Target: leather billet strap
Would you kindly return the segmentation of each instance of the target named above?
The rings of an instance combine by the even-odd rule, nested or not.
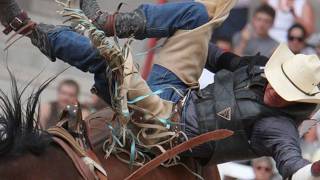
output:
[[[63,140],[57,137],[53,137],[54,142],[58,144],[67,154],[72,161],[73,163],[84,180],[91,180],[95,179],[95,176],[91,171],[88,166],[87,166],[79,155]]]
[[[137,170],[125,179],[126,180],[136,180],[140,179],[148,173],[154,169],[159,166],[164,162],[185,151],[207,142],[211,141],[215,141],[219,140],[224,139],[232,135],[233,135],[233,131],[222,129],[218,130],[217,130],[206,133],[193,138],[178,145],[158,156]]]
[[[61,127],[57,127],[57,126],[48,129],[48,132],[55,137],[62,139],[69,144],[72,149],[80,156],[86,156],[86,151],[82,148],[80,146],[76,141],[71,135],[68,131]]]
[[[75,166],[83,178],[91,180],[92,179],[96,179],[105,180],[107,179],[106,173],[98,159],[94,152],[90,150],[86,151],[82,148],[80,146],[72,136],[64,128],[56,126],[49,129],[48,128],[48,132],[53,136],[54,143],[55,141],[68,155],[72,160]],[[91,163],[87,164],[84,160],[84,158],[89,159]],[[93,166],[94,170],[96,170],[97,171],[92,171],[89,166]]]
[[[27,14],[26,12],[22,11],[19,15],[14,18],[5,28],[3,31],[4,34],[6,35],[13,31],[17,31],[18,30],[26,24],[29,19],[30,21],[30,19]]]

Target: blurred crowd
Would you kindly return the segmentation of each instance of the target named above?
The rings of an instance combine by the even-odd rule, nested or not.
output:
[[[313,8],[308,0],[262,0],[256,8],[252,12],[249,7],[252,1],[248,0],[239,0],[238,4],[231,12],[229,18],[214,33],[211,40],[219,47],[225,51],[230,51],[242,56],[259,54],[270,57],[277,46],[281,43],[287,43],[289,47],[294,53],[311,54],[316,54],[320,57],[320,33],[315,31],[315,14]],[[44,130],[56,124],[59,119],[59,114],[66,105],[73,104],[77,102],[80,91],[79,85],[75,80],[67,79],[60,83],[57,89],[57,95],[56,100],[45,104],[42,104],[40,108],[40,125]],[[311,161],[320,160],[320,140],[320,125],[315,125],[309,132],[302,137],[301,145],[303,157]],[[253,177],[249,179],[262,180],[281,179],[276,171],[274,163],[268,156],[243,163],[251,166]],[[106,104],[93,94],[88,102],[80,102],[82,109],[82,114],[84,118],[89,114],[104,108]],[[213,75],[205,71],[203,75],[205,80],[200,80],[200,84],[204,87],[213,79]],[[226,175],[224,179],[239,179],[239,177]]]
[[[226,51],[232,51],[239,55],[254,55],[258,53],[268,57],[272,55],[273,51],[278,45],[280,43],[287,43],[291,50],[295,53],[312,54],[316,54],[320,55],[320,34],[315,33],[315,14],[310,2],[307,0],[261,0],[259,6],[253,9],[253,13],[250,13],[249,6],[251,1],[245,0],[240,0],[235,8],[231,12],[229,17],[225,22],[213,35],[212,41],[216,43],[221,48]]]

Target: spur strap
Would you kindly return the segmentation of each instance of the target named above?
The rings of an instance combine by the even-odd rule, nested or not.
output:
[[[104,31],[105,31],[107,35],[111,36],[115,35],[115,20],[118,13],[116,13],[112,15],[107,15],[106,20],[106,22],[104,26]]]
[[[137,180],[141,178],[154,169],[159,166],[164,162],[185,151],[207,142],[211,141],[215,141],[223,139],[233,135],[233,131],[228,130],[224,129],[219,129],[221,130],[217,130],[200,135],[182,143],[178,145],[158,156],[143,166],[138,169],[125,179],[126,180]]]
[[[20,29],[21,27],[25,25],[27,20],[29,20],[29,18],[26,12],[23,11],[15,17],[5,28],[3,31],[4,34],[6,35],[10,33],[12,31],[16,31]]]

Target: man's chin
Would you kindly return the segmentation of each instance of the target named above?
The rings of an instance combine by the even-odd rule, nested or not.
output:
[[[267,106],[279,108],[280,107],[282,107],[281,103],[274,99],[275,98],[270,97],[267,95],[265,95],[264,98],[264,102]]]

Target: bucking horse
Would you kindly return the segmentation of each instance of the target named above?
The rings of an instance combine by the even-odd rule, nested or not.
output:
[[[219,179],[219,175],[216,166],[208,167],[202,167],[193,159],[183,159],[181,164],[167,168],[160,166],[160,163],[153,164],[146,169],[144,167],[134,167],[130,168],[127,163],[121,161],[112,154],[109,158],[105,158],[105,152],[103,151],[104,139],[111,134],[105,123],[110,120],[114,114],[112,110],[106,109],[91,115],[84,121],[82,121],[79,105],[75,105],[66,107],[61,116],[60,125],[46,131],[40,129],[37,115],[37,107],[41,93],[49,84],[53,79],[48,80],[26,98],[26,103],[22,100],[26,87],[21,90],[18,89],[16,79],[10,71],[12,86],[10,98],[4,91],[0,90],[0,106],[1,110],[0,121],[0,176],[2,180],[41,179],[51,180],[64,179],[106,179],[110,180],[129,179],[138,179],[159,180],[168,179],[172,180],[177,179],[197,179],[199,175],[206,179]],[[162,162],[182,151],[191,147],[183,147],[185,148],[168,150],[168,152],[155,158]],[[208,138],[218,140],[231,135],[231,131],[221,130],[212,133]],[[80,133],[68,132],[68,122],[76,120],[82,125]],[[100,168],[105,173],[91,171],[96,168]],[[89,154],[95,154],[93,159],[85,157],[93,157]],[[81,136],[81,144],[77,139]],[[150,163],[155,163],[151,159]],[[196,139],[199,145],[199,139]]]

